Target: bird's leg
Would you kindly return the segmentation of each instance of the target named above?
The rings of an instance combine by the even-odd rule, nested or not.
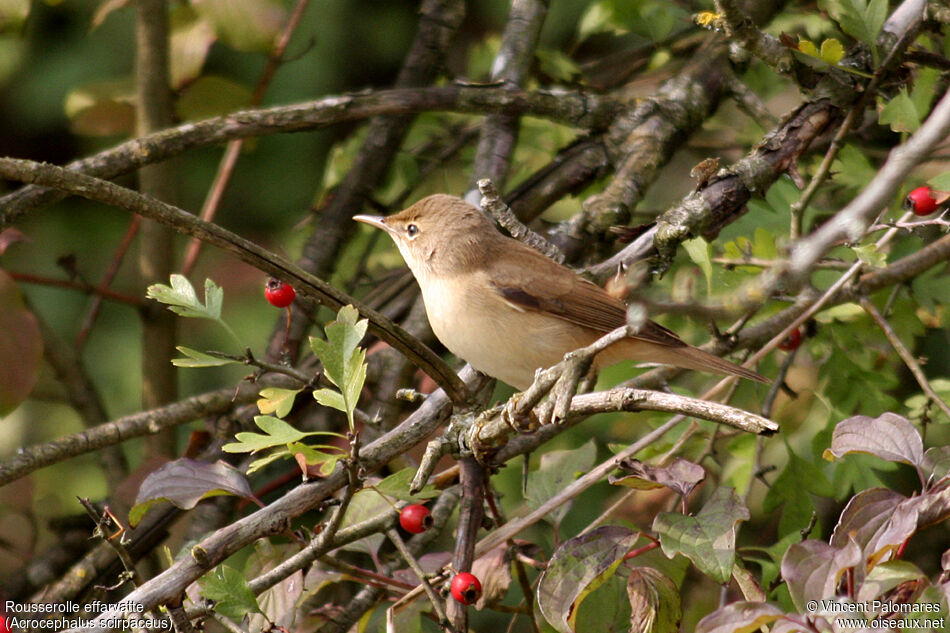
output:
[[[531,412],[547,394],[551,396],[539,409],[537,417],[541,424],[561,422],[568,416],[572,399],[577,392],[579,383],[587,376],[595,356],[608,347],[629,335],[630,327],[625,325],[607,334],[590,345],[568,353],[561,362],[549,368],[537,371],[532,385],[521,394],[515,394],[505,405],[501,415],[503,420],[517,431],[524,427],[524,420],[530,420]]]

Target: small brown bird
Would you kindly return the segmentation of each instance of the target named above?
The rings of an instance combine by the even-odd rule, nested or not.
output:
[[[482,372],[524,391],[533,382],[535,370],[559,363],[566,353],[589,344],[626,323],[626,305],[591,282],[522,243],[500,233],[485,213],[457,197],[438,193],[425,198],[399,213],[386,217],[359,215],[353,218],[386,231],[394,241],[421,288],[427,315],[435,335],[451,352]],[[625,360],[666,364],[689,369],[735,375],[760,382],[769,382],[762,376],[683,342],[675,333],[649,320],[636,334],[610,346],[595,358],[595,367],[604,367]]]

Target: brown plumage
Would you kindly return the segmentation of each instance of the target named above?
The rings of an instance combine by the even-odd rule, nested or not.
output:
[[[390,217],[356,216],[358,220],[385,230],[391,236],[420,285],[428,318],[435,334],[448,349],[480,371],[524,390],[532,383],[536,369],[552,366],[561,360],[566,353],[589,344],[626,322],[626,305],[596,285],[522,243],[500,233],[484,213],[459,198],[441,193],[428,197]],[[597,367],[609,366],[623,360],[662,363],[695,370],[730,374],[766,383],[764,376],[684,343],[675,333],[649,320],[636,334],[609,347],[594,360]]]

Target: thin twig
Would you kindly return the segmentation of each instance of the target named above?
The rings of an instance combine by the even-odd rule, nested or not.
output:
[[[921,367],[919,362],[901,340],[890,324],[867,297],[861,297],[859,300],[862,306],[886,336],[891,345],[908,368],[924,392],[941,410],[950,420],[950,406],[935,392]]]
[[[448,619],[445,610],[445,603],[435,590],[432,587],[424,571],[416,558],[409,550],[399,533],[394,528],[386,531],[387,538],[391,541],[412,571],[417,575],[424,590],[428,596],[440,624],[444,627],[448,624]]]

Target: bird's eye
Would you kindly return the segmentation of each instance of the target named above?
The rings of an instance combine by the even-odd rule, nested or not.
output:
[[[416,224],[409,224],[406,228],[406,232],[409,237],[414,237],[418,234],[419,230]]]

